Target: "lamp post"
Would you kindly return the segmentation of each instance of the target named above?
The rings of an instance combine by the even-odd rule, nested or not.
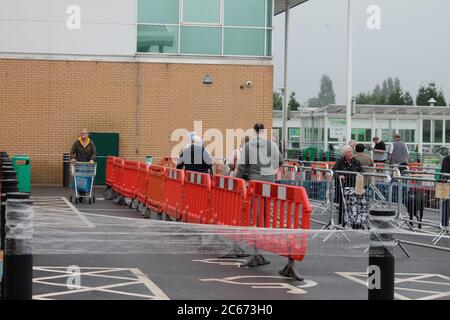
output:
[[[348,143],[351,139],[351,131],[352,123],[351,125],[352,103],[352,72],[353,64],[352,66],[353,46],[353,15],[352,17],[353,0],[348,0],[348,14],[347,37],[347,85],[346,83],[347,88],[346,123],[346,142]]]

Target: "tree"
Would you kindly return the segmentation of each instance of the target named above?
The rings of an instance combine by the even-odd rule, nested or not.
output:
[[[282,110],[282,98],[279,92],[273,92],[273,110]]]
[[[324,74],[321,79],[320,82],[320,90],[317,97],[311,98],[309,99],[307,103],[308,107],[322,107],[327,106],[331,104],[335,104],[336,103],[335,98],[335,93],[333,87],[332,80],[329,76]]]
[[[318,97],[319,103],[322,107],[325,106],[336,103],[335,98],[335,94],[331,78],[327,75],[323,75],[321,79],[320,90]]]
[[[409,92],[406,92],[403,97],[404,105],[406,105],[413,106],[414,104],[413,98],[412,97]]]
[[[436,101],[435,106],[445,106],[447,105],[442,89],[437,90],[435,82],[430,82],[426,88],[423,84],[420,86],[416,99],[416,104],[419,106],[427,106],[431,104],[428,101],[433,97]]]
[[[356,98],[357,104],[386,105],[413,105],[413,101],[411,96],[409,92],[403,92],[399,78],[394,78],[389,77],[383,81],[381,85],[377,84],[372,92],[363,93],[359,93]]]
[[[318,98],[317,97],[313,97],[313,98],[308,99],[307,104],[308,107],[312,108],[316,108],[320,107],[320,103]]]
[[[295,96],[295,92],[293,91],[290,96],[288,106],[289,106],[289,110],[293,111],[297,111],[300,107],[300,103],[297,101]]]

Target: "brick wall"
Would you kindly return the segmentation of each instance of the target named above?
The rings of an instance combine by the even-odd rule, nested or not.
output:
[[[69,151],[80,130],[85,127],[94,132],[118,132],[120,136],[120,155],[129,159],[144,160],[147,154],[153,155],[156,160],[168,154],[178,142],[170,142],[172,130],[179,128],[193,129],[194,121],[203,121],[203,133],[209,128],[219,128],[225,134],[226,129],[249,128],[258,120],[270,127],[272,122],[272,100],[273,66],[217,65],[189,64],[69,61],[27,60],[0,59],[0,149],[11,154],[27,154],[31,156],[32,170],[32,183],[62,183],[62,154]],[[139,114],[139,153],[135,153],[138,141],[136,135],[136,111],[138,90],[140,99]],[[211,85],[202,84],[204,74],[210,74],[215,82]],[[239,86],[247,80],[253,81],[253,87],[241,90]]]

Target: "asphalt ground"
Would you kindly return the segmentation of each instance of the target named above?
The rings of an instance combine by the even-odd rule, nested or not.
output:
[[[339,255],[338,249],[329,255],[313,251],[301,262],[296,264],[296,270],[306,280],[302,282],[282,277],[277,273],[287,262],[286,258],[261,251],[271,264],[252,268],[238,267],[246,258],[219,260],[214,253],[201,253],[180,252],[179,243],[174,245],[175,254],[166,249],[163,253],[142,254],[128,251],[126,246],[109,252],[72,254],[64,250],[58,253],[51,250],[47,255],[43,249],[34,254],[33,293],[35,299],[59,299],[63,300],[78,299],[159,299],[220,300],[224,299],[263,300],[352,300],[367,299],[366,274],[368,258],[364,256]],[[450,300],[450,252],[409,245],[404,245],[412,257],[396,259],[396,299],[406,300],[411,299]],[[50,187],[34,187],[31,194],[35,202],[35,212],[49,212],[46,222],[54,222],[55,228],[65,224],[79,223],[80,227],[95,229],[95,221],[97,217],[113,223],[119,219],[122,224],[148,222],[135,210],[103,199],[102,188],[96,189],[97,202],[90,205],[86,203],[68,205],[69,189]],[[171,225],[164,221],[152,220],[151,225],[152,230],[167,230]],[[38,224],[35,228],[38,243],[41,236]],[[318,216],[316,220],[327,221],[327,216]],[[79,240],[83,243],[84,232],[79,232]],[[313,228],[321,228],[320,224],[313,224]],[[328,242],[333,246],[333,236]],[[189,231],[189,224],[182,227]],[[180,224],[173,222],[173,228]],[[114,242],[114,234],[109,237]],[[447,240],[442,243],[447,245]]]

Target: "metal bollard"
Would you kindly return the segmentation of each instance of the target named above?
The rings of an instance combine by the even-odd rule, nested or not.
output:
[[[29,194],[25,193],[14,192],[12,193],[7,193],[6,210],[6,237],[5,248],[4,271],[4,295],[6,300],[32,300],[32,281],[33,265],[32,246],[33,226],[32,222],[33,217],[32,202],[29,198]]]
[[[64,153],[63,156],[63,187],[68,187],[70,183],[70,154],[68,153]]]
[[[396,210],[386,209],[375,209],[370,211],[369,215],[370,221],[370,234],[369,238],[370,242],[369,255],[368,280],[368,300],[394,300],[394,295],[395,260],[389,249],[395,247],[396,243],[393,238],[392,232],[394,228],[393,223],[396,214]]]

